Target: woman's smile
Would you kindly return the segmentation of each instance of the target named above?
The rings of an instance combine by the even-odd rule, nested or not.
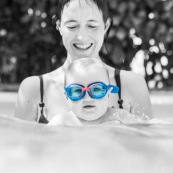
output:
[[[84,44],[76,43],[74,44],[73,44],[75,48],[79,49],[80,50],[87,50],[92,47],[93,44],[91,43]]]

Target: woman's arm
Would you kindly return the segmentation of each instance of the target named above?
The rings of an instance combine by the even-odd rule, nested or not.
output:
[[[29,77],[25,79],[24,79],[19,88],[17,100],[15,110],[15,117],[19,117],[18,118],[30,121],[37,121],[37,109],[39,101],[40,93],[40,85],[38,76],[32,76],[34,77]]]
[[[126,72],[128,71],[124,72],[123,79],[124,86],[122,86],[122,93],[124,89],[126,91],[124,92],[129,92],[130,96],[130,105],[131,113],[136,115],[143,116],[147,115],[148,116],[151,118],[153,117],[152,107],[150,97],[149,91],[145,80],[141,75],[133,73],[134,72]]]

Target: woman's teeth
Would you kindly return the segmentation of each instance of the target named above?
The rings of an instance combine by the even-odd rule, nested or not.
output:
[[[74,44],[74,45],[76,48],[86,50],[92,46],[92,43],[88,43],[90,44]]]

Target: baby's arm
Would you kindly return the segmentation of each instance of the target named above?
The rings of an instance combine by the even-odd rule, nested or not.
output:
[[[55,126],[82,126],[81,122],[79,120],[76,116],[71,110],[70,112],[68,112],[64,114],[60,114],[55,116],[49,121],[48,125]]]

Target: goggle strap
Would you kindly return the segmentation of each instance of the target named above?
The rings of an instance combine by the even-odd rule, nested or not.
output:
[[[113,88],[111,91],[111,93],[118,93],[119,91],[119,87],[114,85],[108,85],[108,89]]]

